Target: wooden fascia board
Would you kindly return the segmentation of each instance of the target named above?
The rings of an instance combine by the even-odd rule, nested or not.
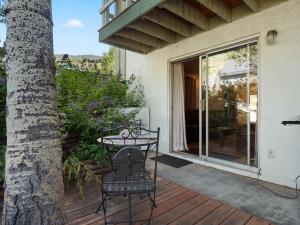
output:
[[[99,42],[103,41],[117,32],[142,16],[151,10],[155,7],[164,2],[166,0],[139,0],[131,6],[125,10],[119,15],[110,22],[104,26],[99,30]]]
[[[129,47],[127,48],[135,49],[141,52],[147,53],[153,51],[154,49],[153,47],[140,43],[133,40],[129,39],[119,36],[112,36],[108,38],[107,41],[117,44],[125,46]]]
[[[141,32],[133,29],[129,29],[127,28],[117,33],[114,35],[124,37],[128,39],[134,40],[136,41],[155,48],[159,48],[164,47],[167,43],[159,39]]]

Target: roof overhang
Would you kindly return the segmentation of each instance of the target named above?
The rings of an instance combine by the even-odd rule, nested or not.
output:
[[[183,39],[188,38],[198,33],[214,28],[209,20],[217,18],[218,26],[224,24],[229,23],[242,17],[240,12],[239,17],[235,18],[232,10],[236,11],[236,8],[240,8],[243,16],[260,11],[267,7],[287,0],[278,0],[268,1],[267,5],[265,0],[139,0],[133,4],[122,12],[111,21],[102,27],[99,31],[99,41],[108,44],[140,53],[145,54],[177,42]]]

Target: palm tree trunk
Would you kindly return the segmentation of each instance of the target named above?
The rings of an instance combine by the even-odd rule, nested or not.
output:
[[[43,224],[64,224],[63,202],[62,157],[59,129],[58,112],[56,100],[55,73],[53,50],[52,20],[51,11],[51,0],[6,0],[7,36],[5,44],[6,52],[6,67],[8,76],[7,83],[7,143],[5,175],[6,179],[5,196],[3,214],[3,224],[32,224],[36,225]]]

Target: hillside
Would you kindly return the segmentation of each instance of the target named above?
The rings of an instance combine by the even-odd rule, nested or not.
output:
[[[74,63],[81,61],[84,59],[96,60],[100,60],[101,58],[101,56],[93,55],[69,55],[70,60]],[[56,60],[56,61],[60,61],[62,58],[64,54],[55,54]]]

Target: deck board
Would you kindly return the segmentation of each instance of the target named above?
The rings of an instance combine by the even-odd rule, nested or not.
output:
[[[154,217],[153,224],[162,225],[192,225],[196,224],[201,225],[270,225],[271,223],[267,220],[255,217],[238,209],[222,203],[199,193],[194,192],[167,180],[159,178],[156,198],[157,206],[153,213]],[[65,197],[65,207],[67,215],[68,225],[104,225],[103,213],[94,214],[101,199],[100,188],[95,185],[92,185],[86,188],[84,198],[81,198],[74,189],[67,191]],[[108,221],[114,221],[127,220],[128,216],[128,199],[122,196],[113,199],[109,202],[107,211]],[[150,212],[149,207],[149,202],[147,198],[141,198],[141,196],[134,196],[132,202],[133,209],[132,213],[134,220],[143,220],[148,218]],[[141,221],[134,224],[146,224]],[[117,225],[123,225],[121,222]]]
[[[250,220],[252,216],[244,212],[240,211],[236,211],[228,217],[223,223],[220,224],[222,225],[244,225]]]
[[[178,218],[186,214],[193,209],[202,204],[209,199],[207,196],[200,195],[196,197],[189,200],[182,204],[181,204],[174,208],[159,216],[156,216],[154,219],[154,223],[156,224],[165,225],[169,224]]]
[[[223,205],[217,209],[201,220],[195,225],[209,225],[220,224],[228,218],[235,210],[235,209],[230,206],[226,205]]]
[[[272,224],[268,221],[264,219],[260,218],[253,217],[248,223],[245,224],[248,225],[269,225]]]

